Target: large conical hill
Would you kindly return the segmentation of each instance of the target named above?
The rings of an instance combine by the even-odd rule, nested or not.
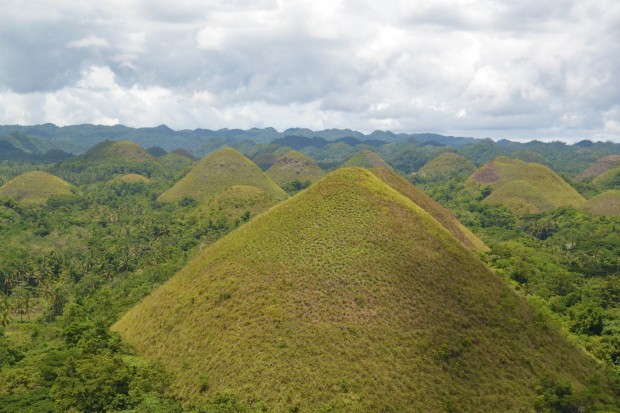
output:
[[[304,181],[314,182],[325,175],[324,171],[317,165],[316,161],[297,151],[291,151],[280,158],[265,172],[273,181],[282,186],[287,183],[295,181],[306,182]]]
[[[379,156],[379,155],[371,151],[365,150],[357,153],[350,157],[342,166],[345,167],[352,167],[375,168],[381,168],[392,169],[392,167]]]
[[[86,183],[110,179],[116,175],[123,175],[131,173],[138,174],[150,177],[163,174],[163,167],[153,156],[140,146],[130,141],[104,141],[89,149],[85,154],[73,157],[62,162],[55,169],[61,176],[65,176],[75,182],[80,183]]]
[[[24,203],[33,204],[46,203],[51,196],[59,196],[72,194],[72,188],[70,184],[58,177],[43,171],[32,171],[20,175],[9,181],[0,187],[0,197],[7,197]]]
[[[451,213],[421,190],[391,170],[383,168],[372,169],[373,173],[380,179],[389,185],[394,189],[404,195],[431,215],[467,247],[473,251],[479,252],[488,251],[488,247],[474,234],[460,223]]]
[[[286,193],[274,182],[265,175],[258,166],[235,149],[226,147],[208,155],[194,165],[188,173],[172,187],[159,196],[159,200],[166,202],[176,202],[188,197],[200,202],[210,198],[222,191],[236,185],[253,186],[273,194],[280,200],[287,198]]]
[[[161,362],[174,378],[176,395],[196,404],[224,391],[234,391],[245,403],[263,402],[270,412],[348,411],[353,412],[382,412],[448,411],[456,406],[460,412],[531,411],[540,377],[549,373],[582,389],[596,364],[549,325],[480,261],[477,257],[424,210],[366,169],[346,168],[335,171],[296,196],[272,208],[201,252],[180,272],[127,313],[113,327],[144,356]]]
[[[483,202],[491,204],[497,204],[505,206],[516,214],[537,213],[567,206],[578,208],[584,204],[585,199],[555,172],[545,166],[535,163],[527,163],[523,161],[501,156],[484,165],[471,176],[471,181],[484,185],[490,185],[493,191]]]

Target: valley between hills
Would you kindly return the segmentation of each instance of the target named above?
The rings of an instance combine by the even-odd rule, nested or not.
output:
[[[136,128],[81,125],[61,128],[50,125],[0,127],[0,355],[0,412],[620,412],[620,143],[582,141],[576,144],[480,140],[431,134],[360,133],[348,130],[266,129],[174,131],[166,127]]]

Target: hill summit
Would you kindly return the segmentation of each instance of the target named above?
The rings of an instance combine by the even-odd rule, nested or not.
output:
[[[523,161],[501,156],[484,165],[471,176],[471,181],[492,186],[492,193],[482,202],[503,205],[515,213],[536,213],[546,211],[565,206],[570,206],[578,208],[585,203],[585,199],[565,181],[552,170],[538,163],[527,163]]]
[[[532,406],[540,376],[549,372],[582,388],[595,363],[552,328],[431,215],[368,170],[344,167],[330,174],[302,192],[262,214],[203,251],[171,279],[123,316],[112,328],[148,357],[160,361],[174,376],[177,396],[198,404],[220,392],[234,390],[245,403],[263,402],[268,411],[306,412],[327,411],[376,412],[451,411],[518,411]]]
[[[153,156],[140,146],[130,141],[105,141],[95,145],[84,154],[65,160],[54,169],[62,176],[66,176],[79,183],[87,183],[110,179],[117,175],[123,175],[131,173],[142,175],[149,177],[163,173],[163,167]]]
[[[381,168],[392,169],[392,167],[386,162],[376,153],[368,150],[364,150],[355,154],[348,159],[342,166],[345,167],[352,167],[375,168]]]
[[[317,165],[316,161],[301,153],[296,151],[290,151],[286,154],[278,159],[265,173],[275,182],[280,185],[295,181],[305,181],[314,182],[325,175],[324,171]]]
[[[286,193],[275,183],[264,174],[257,165],[235,149],[226,147],[208,155],[194,165],[188,173],[172,187],[160,195],[159,201],[172,202],[178,201],[185,197],[189,197],[199,202],[209,199],[224,190],[236,185],[253,186],[275,195],[281,200],[287,197]]]
[[[43,171],[32,171],[18,176],[0,187],[0,197],[4,196],[10,198],[26,203],[45,203],[51,196],[58,195],[70,195],[72,192],[71,185],[62,179]]]

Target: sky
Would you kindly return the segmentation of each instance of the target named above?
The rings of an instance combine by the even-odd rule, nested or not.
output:
[[[274,127],[280,131],[294,126],[315,129],[348,128],[367,133],[377,130],[411,133],[426,132],[473,137],[578,141],[584,139],[620,141],[620,1],[616,0],[382,0],[173,0],[2,0],[0,27],[0,124],[121,124],[138,127],[165,124],[174,129]]]

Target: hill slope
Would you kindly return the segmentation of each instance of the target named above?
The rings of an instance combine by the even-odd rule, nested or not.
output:
[[[72,193],[70,184],[59,178],[46,172],[40,171],[32,171],[16,177],[0,187],[0,197],[5,197],[12,198],[25,203],[45,203],[52,195],[69,195]]]
[[[175,202],[180,200],[184,197],[190,197],[200,202],[210,198],[222,191],[235,185],[253,186],[273,194],[281,200],[287,197],[286,193],[275,183],[264,174],[257,165],[233,148],[224,148],[206,156],[192,167],[188,173],[171,188],[160,195],[159,200],[166,202]]]
[[[324,171],[320,168],[314,160],[299,152],[295,151],[290,151],[285,155],[277,159],[275,163],[266,171],[266,175],[270,177],[275,182],[280,185],[295,181],[307,181],[314,182],[325,175]]]
[[[620,167],[620,155],[608,155],[599,159],[587,169],[577,176],[574,180],[580,181],[588,179],[593,179],[598,177],[602,175],[606,172],[613,168]]]
[[[342,166],[345,167],[352,167],[375,168],[381,168],[392,169],[392,167],[383,160],[379,155],[374,152],[365,150],[357,153],[350,157]]]
[[[583,209],[594,215],[616,216],[620,216],[620,190],[608,190],[588,200],[585,204]]]
[[[263,400],[270,411],[299,411],[404,412],[457,410],[462,412],[530,410],[540,376],[548,372],[581,387],[595,367],[592,361],[551,328],[461,243],[425,211],[365,169],[339,169],[287,201],[277,205],[203,251],[180,272],[122,317],[112,328],[148,357],[161,361],[174,376],[177,395],[198,402],[228,389],[236,392],[247,402]]]
[[[485,164],[470,177],[472,181],[482,184],[490,185],[494,191],[482,202],[503,205],[512,211],[519,214],[526,213],[535,213],[550,210],[564,206],[580,207],[586,200],[553,171],[542,165],[534,163],[527,163],[523,161],[501,156]]]
[[[380,179],[397,191],[404,195],[431,215],[460,241],[467,247],[473,251],[488,251],[488,247],[474,234],[460,223],[451,213],[421,190],[391,170],[382,169],[373,169],[372,172]]]

